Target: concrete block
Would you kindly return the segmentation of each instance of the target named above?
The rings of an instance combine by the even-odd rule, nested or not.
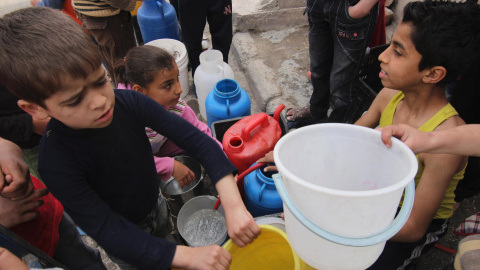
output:
[[[240,32],[245,32],[249,30],[262,31],[276,30],[280,30],[291,27],[308,25],[307,17],[303,15],[304,7],[297,8],[283,9],[264,12],[260,12],[248,14],[239,14],[234,12],[233,17],[233,23],[235,31]]]
[[[2,17],[6,14],[19,9],[27,7],[30,7],[30,1],[28,0],[1,0],[0,3],[0,17]]]
[[[302,7],[303,7],[307,6],[305,0],[263,0],[260,4],[260,10],[267,11],[265,10],[282,9]]]
[[[245,64],[253,59],[257,58],[258,54],[258,49],[255,42],[250,33],[247,32],[243,33],[236,33],[233,38],[232,45],[232,50],[235,57],[239,63]]]
[[[276,83],[277,76],[273,69],[268,66],[261,59],[257,59],[250,62],[245,68],[250,88],[254,97],[251,98],[255,99],[258,106],[261,111],[265,111],[268,103],[272,98],[280,96],[282,94]]]
[[[303,7],[304,9],[306,6],[306,1],[304,0],[278,0],[278,6],[280,9],[291,8]]]

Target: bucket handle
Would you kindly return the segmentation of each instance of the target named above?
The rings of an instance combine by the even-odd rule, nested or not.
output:
[[[242,129],[242,136],[245,142],[246,141],[250,141],[251,137],[251,133],[256,127],[260,125],[263,127],[267,127],[269,124],[268,117],[269,117],[266,113],[262,112],[253,120],[246,124]]]
[[[370,236],[364,237],[345,237],[326,231],[315,224],[301,213],[292,201],[287,192],[282,182],[282,175],[279,173],[272,176],[273,179],[278,192],[281,198],[284,203],[292,213],[299,221],[301,223],[312,232],[321,237],[329,241],[343,245],[358,247],[371,246],[388,240],[396,234],[405,224],[410,214],[413,207],[415,189],[415,185],[413,180],[406,186],[404,199],[402,208],[393,222],[386,228],[380,232]]]
[[[164,22],[165,22],[165,19],[163,7],[162,3],[158,0],[156,2],[156,3],[160,11],[160,12],[162,15],[161,17]]]

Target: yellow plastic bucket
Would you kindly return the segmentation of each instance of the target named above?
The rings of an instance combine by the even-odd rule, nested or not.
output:
[[[287,269],[304,270],[313,269],[302,261],[291,248],[286,233],[280,229],[271,225],[260,225],[261,233],[253,242],[242,248],[238,247],[230,238],[223,246],[232,256],[232,262],[230,266],[230,270],[270,270]]]

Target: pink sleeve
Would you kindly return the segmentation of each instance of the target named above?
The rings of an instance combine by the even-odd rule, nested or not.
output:
[[[174,163],[174,159],[170,157],[160,157],[154,156],[154,159],[156,167],[157,173],[159,176],[163,181],[167,181],[173,174]]]
[[[125,89],[132,90],[131,85],[126,85],[122,83],[119,83],[116,88],[117,89]]]
[[[199,130],[213,138],[219,145],[223,151],[223,147],[222,143],[212,136],[212,133],[209,127],[204,123],[198,120],[198,119],[194,111],[187,105],[186,105],[181,115],[182,119],[183,118],[199,129]]]

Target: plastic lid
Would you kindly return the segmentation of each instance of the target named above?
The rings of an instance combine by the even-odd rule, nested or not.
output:
[[[172,54],[176,62],[177,62],[181,59],[185,59],[187,55],[187,51],[185,45],[181,42],[177,40],[173,39],[162,38],[164,39],[159,39],[151,41],[145,44],[145,45],[149,45],[161,48]]]

